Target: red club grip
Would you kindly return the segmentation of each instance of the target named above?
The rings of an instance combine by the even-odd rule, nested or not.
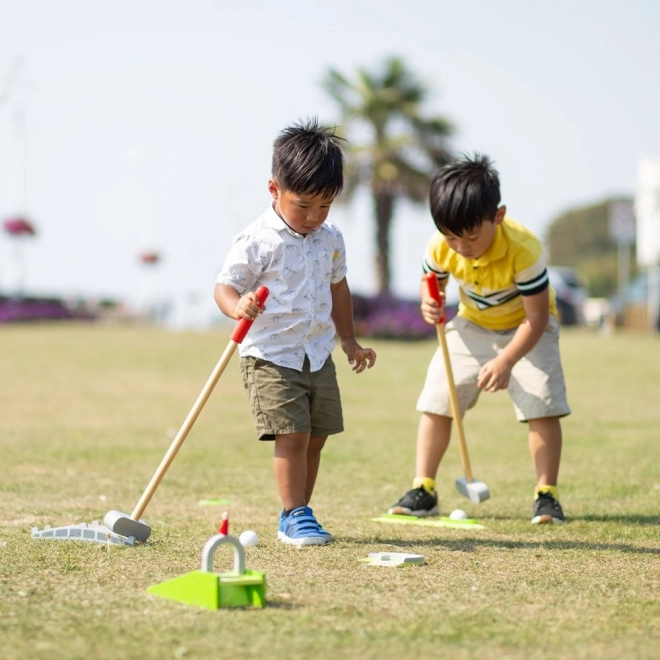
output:
[[[426,279],[429,295],[444,309],[444,297],[440,290],[436,275],[434,273],[430,272],[425,274],[425,281]],[[437,323],[444,323],[444,312],[443,315]]]
[[[239,344],[243,341],[254,320],[242,319],[241,318],[231,336],[231,340]],[[258,306],[262,308],[269,294],[269,288],[262,286],[257,289],[256,293],[258,300]]]

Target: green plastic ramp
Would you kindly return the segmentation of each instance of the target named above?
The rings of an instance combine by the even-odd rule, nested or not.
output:
[[[432,527],[477,530],[486,528],[473,519],[467,519],[459,520],[446,517],[432,518],[420,518],[413,516],[398,514],[384,514],[371,520],[384,523]]]

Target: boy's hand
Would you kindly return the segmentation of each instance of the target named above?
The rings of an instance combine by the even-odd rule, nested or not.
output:
[[[513,365],[500,355],[484,364],[479,372],[478,383],[478,387],[487,392],[495,392],[507,388],[510,380],[511,372]]]
[[[259,301],[255,292],[249,292],[239,298],[239,299],[234,310],[234,318],[238,320],[242,319],[253,320],[264,311],[264,307],[259,307]]]
[[[445,296],[441,291],[440,296],[442,302],[440,303],[435,299],[431,297],[428,293],[422,297],[420,308],[423,319],[429,324],[436,325],[444,320],[445,308],[444,310]]]
[[[376,360],[376,354],[374,350],[370,348],[362,348],[354,338],[349,338],[345,339],[341,339],[341,345],[342,349],[346,354],[354,372],[361,373],[366,368],[370,369],[374,364]]]

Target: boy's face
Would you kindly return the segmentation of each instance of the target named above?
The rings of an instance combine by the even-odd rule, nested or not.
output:
[[[497,211],[493,220],[486,219],[477,227],[459,236],[447,233],[443,234],[445,240],[450,248],[462,256],[469,259],[477,259],[483,255],[492,243],[495,237],[496,227],[502,223],[506,212],[506,206],[501,206]]]
[[[294,193],[288,190],[282,190],[275,179],[269,179],[268,188],[274,200],[274,208],[276,212],[292,230],[303,235],[316,230],[324,223],[328,215],[334,197],[327,197],[320,195],[303,195]]]

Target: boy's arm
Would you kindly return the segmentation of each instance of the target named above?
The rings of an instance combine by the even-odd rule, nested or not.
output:
[[[231,285],[216,283],[214,291],[214,297],[215,301],[222,313],[231,318],[237,320],[244,319],[253,320],[263,311],[263,307],[259,308],[258,299],[255,292],[248,292],[242,296]]]
[[[344,278],[331,286],[332,308],[331,317],[335,325],[336,332],[340,340],[341,346],[354,370],[358,373],[362,372],[365,368],[371,368],[376,361],[376,353],[371,348],[362,348],[355,338],[352,297],[346,278]]]
[[[478,383],[479,387],[486,391],[494,391],[505,389],[509,383],[511,371],[516,362],[529,352],[536,344],[541,337],[549,322],[549,288],[537,294],[522,297],[523,304],[526,314],[526,319],[521,323],[510,342],[498,356],[484,365],[480,371]]]
[[[355,338],[352,297],[346,278],[344,278],[337,283],[331,285],[332,308],[331,317],[335,325],[337,335],[342,340]]]

